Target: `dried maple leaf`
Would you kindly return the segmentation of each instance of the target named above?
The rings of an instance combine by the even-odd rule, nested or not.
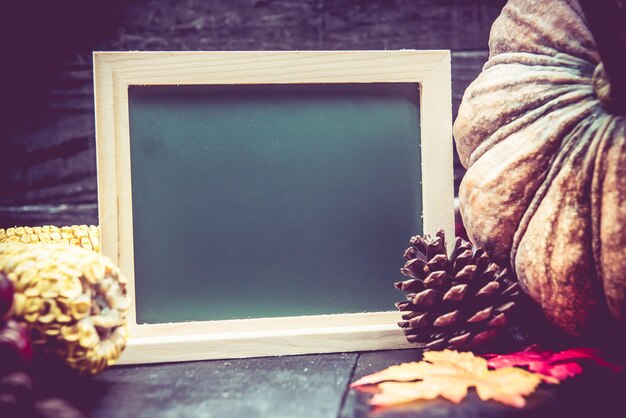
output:
[[[578,362],[580,360],[590,360],[601,366],[607,367],[615,371],[619,371],[620,367],[612,364],[602,359],[599,354],[598,350],[587,348],[580,348],[570,349],[558,352],[546,351],[539,350],[538,346],[534,345],[522,351],[504,355],[492,354],[483,356],[488,359],[488,366],[494,369],[498,369],[515,366],[528,368],[531,371],[555,378],[561,381],[579,374],[584,370]]]
[[[461,353],[449,350],[425,352],[423,361],[398,365],[362,378],[353,383],[351,387],[362,390],[364,386],[376,384],[378,390],[370,400],[370,404],[377,406],[387,406],[422,399],[433,399],[440,396],[457,404],[465,398],[470,387],[475,387],[478,395],[483,400],[494,400],[515,407],[523,407],[525,403],[524,396],[530,394],[546,377],[514,367],[503,368],[493,371],[488,369],[486,360],[467,352]],[[548,378],[551,383],[558,383],[558,380]]]

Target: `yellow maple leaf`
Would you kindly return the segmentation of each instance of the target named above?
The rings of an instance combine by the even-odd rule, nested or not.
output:
[[[558,384],[558,380],[518,368],[510,367],[492,371],[488,369],[487,361],[468,352],[458,352],[450,350],[424,352],[424,361],[401,364],[364,377],[353,383],[351,387],[359,389],[367,385],[377,385],[377,392],[369,402],[374,406],[388,406],[423,399],[433,399],[439,396],[458,404],[465,398],[470,387],[474,387],[481,400],[491,399],[518,408],[525,406],[525,396],[533,392],[542,381]]]

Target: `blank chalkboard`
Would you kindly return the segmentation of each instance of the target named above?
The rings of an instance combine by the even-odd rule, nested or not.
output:
[[[130,302],[127,316],[130,339],[119,363],[126,364],[403,348],[410,346],[397,325],[400,315],[393,303],[405,296],[393,287],[404,261],[402,256],[410,235],[453,230],[453,208],[450,51],[224,51],[94,52],[94,74],[99,210],[103,254],[111,258],[125,275]]]
[[[422,216],[419,91],[417,83],[358,83],[350,84],[272,84],[246,85],[128,86],[132,187],[135,295],[137,324],[389,311],[402,295],[393,286],[403,262],[402,255],[410,235],[423,232]]]

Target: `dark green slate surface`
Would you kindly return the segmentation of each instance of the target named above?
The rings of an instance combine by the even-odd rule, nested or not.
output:
[[[137,321],[151,323],[392,310],[398,295],[393,287],[409,236],[422,231],[421,181],[418,84],[383,84],[131,87],[129,91]]]

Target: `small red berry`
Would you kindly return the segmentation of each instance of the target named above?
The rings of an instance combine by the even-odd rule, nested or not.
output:
[[[29,340],[27,331],[24,327],[14,320],[8,320],[0,330],[0,372],[19,369],[23,366],[32,362],[33,356],[33,350]]]
[[[10,310],[13,302],[14,292],[13,285],[4,272],[0,271],[0,318],[4,318]]]

